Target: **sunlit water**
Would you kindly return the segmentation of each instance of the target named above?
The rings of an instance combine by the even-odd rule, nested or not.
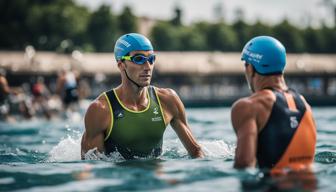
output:
[[[117,154],[111,158],[98,157],[92,153],[87,155],[90,160],[80,160],[80,140],[83,130],[82,113],[74,113],[66,119],[21,121],[11,124],[0,122],[0,191],[53,191],[57,192],[70,191],[191,191],[248,191],[303,190],[308,184],[308,190],[329,191],[336,191],[336,186],[332,183],[336,181],[336,107],[331,108],[313,108],[318,130],[318,140],[314,168],[314,172],[316,180],[296,181],[289,179],[290,183],[280,184],[287,178],[282,178],[277,180],[264,177],[257,169],[238,171],[232,168],[233,163],[235,136],[230,121],[230,108],[187,109],[188,119],[194,134],[201,145],[206,155],[206,159],[191,159],[171,128],[169,126],[164,136],[163,151],[162,155],[156,159],[144,159],[125,161]],[[103,158],[103,160],[94,160],[98,158]]]

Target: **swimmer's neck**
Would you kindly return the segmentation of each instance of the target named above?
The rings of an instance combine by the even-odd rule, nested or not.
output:
[[[125,104],[131,105],[134,106],[143,106],[143,105],[147,106],[148,101],[147,94],[147,87],[141,87],[141,88],[129,86],[121,84],[115,90],[120,100]]]
[[[268,88],[272,88],[276,90],[283,91],[284,91],[288,90],[288,86],[287,86],[285,81],[283,75],[274,75],[272,76],[257,76],[254,84],[255,91],[259,91]]]

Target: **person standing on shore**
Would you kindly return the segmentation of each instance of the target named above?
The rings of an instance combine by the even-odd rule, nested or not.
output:
[[[103,152],[108,155],[113,152],[119,152],[126,159],[133,159],[139,157],[156,157],[160,155],[162,151],[162,144],[163,134],[168,124],[170,124],[180,139],[190,155],[193,157],[203,157],[203,153],[201,148],[196,141],[187,122],[184,106],[177,94],[172,89],[155,87],[150,85],[153,70],[156,57],[151,43],[145,36],[135,33],[130,33],[122,36],[117,40],[114,50],[115,57],[121,76],[121,84],[117,87],[101,94],[89,107],[85,115],[85,131],[82,138],[81,149],[81,154],[83,159],[89,149],[97,148],[99,152]]]
[[[286,52],[285,48],[279,41],[272,37],[266,36],[259,36],[250,40],[245,46],[242,52],[242,59],[245,63],[245,75],[250,88],[253,92],[251,96],[240,99],[233,104],[231,114],[232,124],[237,136],[237,146],[235,154],[234,167],[238,168],[255,167],[256,165],[260,168],[268,168],[274,173],[285,169],[298,170],[308,168],[313,163],[314,159],[316,140],[316,130],[311,108],[302,95],[287,87],[283,75],[286,63]]]

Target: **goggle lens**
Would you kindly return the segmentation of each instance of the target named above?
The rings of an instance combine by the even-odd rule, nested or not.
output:
[[[148,61],[151,65],[154,64],[155,60],[156,60],[156,56],[153,54],[147,57],[143,55],[126,56],[123,56],[123,59],[132,61],[132,62],[136,64],[141,65],[147,62]]]

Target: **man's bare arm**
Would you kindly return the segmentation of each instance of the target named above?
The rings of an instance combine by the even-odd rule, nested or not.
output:
[[[104,152],[104,132],[107,128],[109,125],[111,116],[110,118],[109,108],[105,105],[103,100],[101,99],[97,99],[99,100],[94,101],[89,107],[85,115],[84,121],[85,125],[85,131],[82,138],[81,147],[81,154],[82,158],[87,151],[91,149],[96,148],[101,152]]]
[[[195,158],[204,157],[204,154],[201,148],[194,137],[191,132],[191,130],[187,122],[184,105],[178,96],[173,90],[169,90],[171,93],[171,98],[170,103],[171,101],[170,109],[171,109],[173,113],[173,117],[171,121],[171,125],[181,141],[191,157]]]
[[[256,115],[257,111],[253,110],[253,106],[251,102],[246,98],[244,98],[239,100],[233,105],[231,113],[231,118],[232,124],[237,136],[237,143],[235,155],[234,167],[237,168],[255,167],[256,163],[256,158],[257,140],[258,130],[256,121]]]

